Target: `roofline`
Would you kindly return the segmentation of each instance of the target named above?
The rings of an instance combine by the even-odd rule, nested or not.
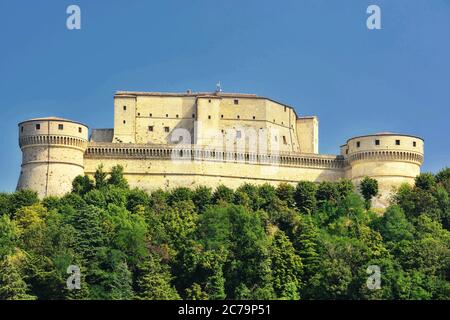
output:
[[[300,118],[297,113],[294,107],[290,105],[281,102],[267,97],[261,96],[254,94],[237,93],[217,92],[184,92],[180,93],[174,92],[150,92],[128,91],[117,91],[113,97],[129,97],[146,96],[169,97],[182,97],[203,98],[201,97],[210,98],[225,98],[256,99],[267,100],[292,109],[296,117],[296,118]]]
[[[372,134],[356,136],[348,139],[345,144],[340,147],[347,145],[350,140],[352,140],[360,138],[369,137],[388,136],[402,136],[416,138],[422,140],[423,142],[426,141],[422,138],[418,136],[406,134],[396,133],[381,133],[377,134]]]
[[[18,127],[19,126],[22,124],[29,122],[41,121],[48,122],[68,122],[77,124],[82,125],[88,128],[90,127],[81,122],[67,119],[59,118],[53,118],[55,119],[49,118],[32,118],[34,119],[25,120],[21,122],[18,123]]]

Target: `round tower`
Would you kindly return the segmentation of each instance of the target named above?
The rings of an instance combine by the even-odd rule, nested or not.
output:
[[[81,123],[74,121],[53,117],[47,118],[38,118],[29,120],[19,123],[19,144],[22,151],[22,164],[17,189],[30,189],[36,191],[41,198],[47,196],[55,195],[59,196],[71,191],[73,179],[78,175],[84,175],[84,152],[87,148],[88,136],[88,127]]]
[[[373,207],[386,207],[389,203],[389,198],[393,188],[405,183],[414,184],[414,179],[420,172],[420,166],[422,165],[424,157],[424,142],[422,138],[409,135],[389,133],[377,133],[379,134],[360,136],[349,139],[345,145],[341,147],[341,152],[348,164],[346,173],[346,177],[352,180],[353,183],[358,186],[361,180],[366,176],[376,179],[379,185],[379,197],[373,199]]]

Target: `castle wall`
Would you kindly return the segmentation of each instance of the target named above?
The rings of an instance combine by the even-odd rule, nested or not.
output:
[[[204,185],[214,188],[221,183],[229,187],[236,188],[246,182],[257,184],[267,183],[277,185],[282,182],[294,184],[301,180],[307,180],[316,182],[327,181],[335,181],[343,177],[342,162],[334,156],[318,156],[314,158],[306,157],[282,155],[271,160],[264,157],[251,158],[256,155],[244,154],[237,154],[238,160],[218,159],[208,151],[200,150],[200,154],[191,153],[187,158],[179,159],[173,159],[173,148],[160,149],[141,145],[129,148],[121,148],[112,144],[103,144],[98,146],[92,145],[87,151],[85,158],[85,172],[92,176],[99,165],[103,163],[105,170],[109,170],[116,165],[122,165],[124,169],[124,175],[132,187],[138,187],[148,191],[155,190],[159,188],[168,189],[180,186],[193,187]],[[185,156],[190,150],[183,150]]]
[[[73,179],[78,175],[88,174],[92,175],[101,163],[108,172],[114,165],[123,165],[125,175],[131,186],[150,191],[160,188],[167,189],[181,186],[192,187],[204,185],[214,188],[221,183],[235,189],[245,182],[257,184],[268,183],[275,185],[285,182],[294,184],[302,180],[317,182],[350,179],[357,187],[365,176],[378,179],[380,195],[374,202],[375,207],[386,207],[392,189],[405,182],[411,184],[419,173],[424,156],[424,143],[421,138],[404,134],[382,133],[351,138],[340,149],[341,155],[318,155],[318,121],[316,117],[299,117],[291,107],[266,98],[243,94],[205,93],[168,94],[164,93],[118,92],[114,98],[114,129],[94,131],[91,142],[87,142],[88,128],[79,122],[53,117],[28,120],[19,124],[19,143],[22,150],[22,168],[17,188],[36,190],[41,197],[49,195],[62,195],[71,190]]]

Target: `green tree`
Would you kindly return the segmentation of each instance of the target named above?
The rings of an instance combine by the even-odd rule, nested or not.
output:
[[[7,257],[0,262],[0,300],[34,300],[37,298],[34,296],[29,294],[29,287],[24,280],[23,275],[21,270],[24,262],[25,257],[24,253],[20,251],[16,253]]]
[[[123,168],[121,165],[117,165],[113,167],[112,167],[111,171],[110,176],[107,181],[108,184],[115,186],[119,188],[127,189],[129,186],[127,180],[124,178],[123,173]]]
[[[118,265],[116,270],[112,273],[112,277],[110,285],[111,289],[110,298],[114,300],[129,300],[134,298],[134,293],[132,287],[132,273],[128,269],[126,262],[122,262],[118,264]]]
[[[144,300],[177,300],[181,298],[171,282],[173,277],[168,266],[162,263],[158,257],[154,255],[150,255],[147,260],[138,266],[138,274],[137,285],[138,289],[137,294],[137,298]]]
[[[305,181],[300,181],[297,185],[294,197],[295,197],[296,206],[301,213],[306,214],[311,214],[315,212],[317,204],[316,195],[317,190],[317,186],[313,182]]]
[[[295,208],[296,204],[295,199],[295,187],[290,184],[284,183],[280,183],[276,189],[276,193],[279,199],[285,202],[288,207],[291,208]]]
[[[378,194],[378,184],[377,180],[368,177],[364,177],[360,184],[359,188],[362,195],[365,200],[366,204],[366,209],[370,209],[371,205],[371,199]]]
[[[216,204],[221,203],[219,202],[226,203],[233,203],[234,197],[234,191],[231,189],[223,185],[219,185],[216,189],[213,194],[213,203]]]
[[[100,164],[97,168],[94,174],[95,186],[95,188],[100,189],[106,186],[107,184],[107,173],[103,171],[104,167],[103,164]]]
[[[302,282],[301,278],[303,266],[300,257],[295,252],[293,245],[285,234],[281,231],[277,231],[272,241],[270,252],[273,288],[277,296],[282,299],[297,300],[300,298],[299,293]]]
[[[436,185],[436,183],[435,176],[431,173],[420,173],[415,179],[415,186],[420,189],[427,191],[431,191]]]
[[[197,211],[199,212],[203,212],[208,206],[212,205],[213,200],[212,193],[212,189],[208,187],[202,186],[200,186],[195,189],[193,193],[192,200],[193,201]]]
[[[82,195],[83,195],[93,189],[94,185],[93,181],[91,180],[89,176],[85,175],[83,176],[79,175],[73,180],[72,185],[72,192]]]

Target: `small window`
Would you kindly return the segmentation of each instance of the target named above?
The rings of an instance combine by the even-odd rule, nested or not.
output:
[[[284,107],[284,112],[288,111],[287,110],[287,107]]]
[[[235,99],[234,102],[235,105],[239,104],[239,100],[237,99]]]
[[[36,124],[36,127],[35,125],[36,130],[40,130],[40,124]]]
[[[125,106],[123,106],[123,110],[126,111],[127,107]]]
[[[221,115],[221,118],[225,117],[223,116],[225,115]]]
[[[179,115],[177,113],[176,118],[179,118]]]
[[[63,130],[63,124],[58,124],[58,128],[59,130]]]
[[[138,113],[138,116],[140,116],[140,113]]]
[[[80,133],[82,133],[82,128],[80,126],[78,129],[79,134]]]
[[[360,146],[360,141],[357,141],[356,145],[358,149]]]
[[[276,122],[274,118],[273,120],[274,124]]]
[[[417,145],[416,141],[413,141],[413,147],[416,147]]]
[[[208,119],[211,119],[211,115],[208,115]]]
[[[148,131],[153,132],[154,130],[154,126],[148,126]]]
[[[257,117],[253,116],[253,120],[257,119],[255,118]]]
[[[376,139],[375,141],[375,145],[378,145],[376,146],[380,145],[380,140]]]
[[[24,129],[22,125],[21,127],[21,132],[23,132],[23,128]]]
[[[152,113],[151,114],[150,112],[149,117],[152,117]]]
[[[195,118],[195,114],[192,114],[192,118]]]
[[[283,142],[286,146],[287,145],[287,141],[286,136],[283,136]]]
[[[170,130],[170,129],[167,125],[165,128],[164,126],[164,131],[167,132],[171,131]]]
[[[237,140],[238,139],[242,138],[241,137],[241,132],[239,129],[236,133]]]
[[[211,99],[209,99],[208,102],[211,103]]]
[[[348,149],[346,149],[345,153],[348,154]]]
[[[123,120],[123,124],[126,124],[126,120]]]
[[[241,116],[237,115],[237,119],[240,119],[240,117]]]
[[[400,145],[400,140],[396,140],[395,144],[396,142],[396,145]]]
[[[168,114],[166,114],[166,119],[168,116]]]

